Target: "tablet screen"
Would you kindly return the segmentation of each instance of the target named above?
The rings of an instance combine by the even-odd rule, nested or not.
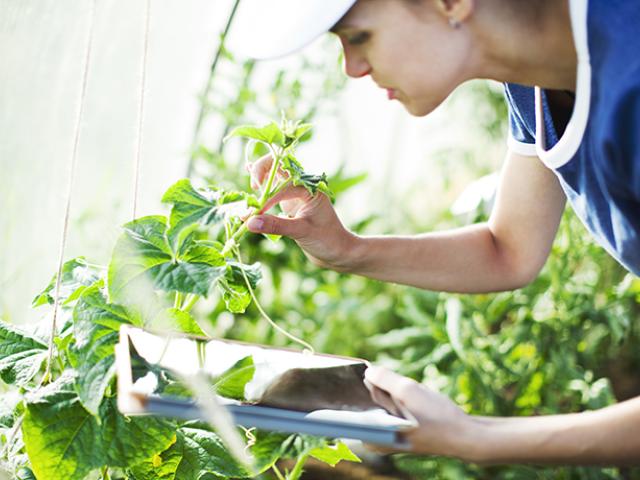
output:
[[[142,393],[181,396],[189,396],[189,392],[180,385],[179,377],[204,372],[211,380],[212,392],[220,396],[222,402],[239,402],[308,412],[326,409],[352,411],[365,411],[381,408],[373,402],[363,381],[366,362],[353,358],[323,355],[218,339],[199,339],[183,337],[166,338],[138,329],[129,329],[134,388]]]

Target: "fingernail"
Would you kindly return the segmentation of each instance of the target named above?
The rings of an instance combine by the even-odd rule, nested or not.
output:
[[[250,230],[256,231],[257,230],[261,230],[264,224],[264,222],[262,219],[254,217],[255,218],[252,218],[248,221],[247,226]]]

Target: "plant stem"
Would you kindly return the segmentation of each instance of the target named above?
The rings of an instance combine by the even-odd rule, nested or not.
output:
[[[186,312],[190,312],[196,303],[200,300],[201,296],[193,294],[194,295],[188,295],[186,299],[186,305],[185,303],[182,309]]]
[[[262,208],[270,195],[269,194],[272,185],[277,173],[279,166],[281,160],[282,152],[277,152],[270,144],[269,146],[273,159],[271,170],[260,199],[260,204]]]
[[[174,308],[179,309],[183,306],[182,305],[184,298],[184,294],[181,292],[176,292],[174,302]]]
[[[259,208],[256,209],[255,212],[248,216],[245,220],[227,241],[221,253],[224,256],[228,254],[237,244],[238,241],[248,230],[246,225],[248,220],[260,213],[270,198],[271,198],[280,192],[291,183],[292,179],[289,178],[277,185],[274,189],[264,200],[260,202]]]
[[[273,328],[291,340],[301,345],[313,355],[315,352],[313,346],[290,333],[278,325],[266,312],[258,300],[246,274],[242,268],[240,270],[248,290],[253,301],[261,314]],[[238,247],[234,249],[239,263],[243,263]]]
[[[197,350],[199,366],[200,369],[204,369],[205,361],[205,347],[206,343],[202,341],[198,340],[196,344],[197,346]]]
[[[299,457],[294,467],[285,480],[298,480],[301,476],[303,472],[303,467],[307,460],[310,454],[305,454]]]
[[[65,368],[64,367],[64,363],[59,354],[56,358],[58,363],[58,366],[60,370],[60,372],[63,372]]]
[[[276,476],[278,479],[279,480],[286,480],[278,468],[276,464],[275,463],[272,467],[272,469],[276,475]]]
[[[236,245],[239,238],[247,232],[247,228],[246,223],[253,215],[251,215],[242,225],[231,237],[226,243],[222,251],[221,252],[222,256],[226,256]]]
[[[274,188],[274,190],[270,193],[269,198],[269,199],[275,196],[276,195],[292,182],[292,178],[288,178],[282,182]]]
[[[105,466],[102,471],[102,477],[101,475],[102,480],[110,480],[109,470],[107,466]]]

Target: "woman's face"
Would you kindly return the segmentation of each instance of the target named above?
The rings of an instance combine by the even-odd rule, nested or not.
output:
[[[332,30],[340,39],[344,50],[346,74],[355,78],[370,75],[381,88],[386,89],[389,98],[399,100],[412,115],[423,116],[434,110],[451,92],[458,85],[468,79],[468,40],[462,29],[455,29],[450,26],[446,17],[437,10],[429,0],[417,2],[411,7],[407,0],[359,0],[354,6]]]

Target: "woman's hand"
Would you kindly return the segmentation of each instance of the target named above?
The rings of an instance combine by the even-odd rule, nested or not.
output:
[[[563,465],[640,465],[640,457],[640,396],[602,409],[578,413],[527,417],[487,417],[467,415],[447,397],[431,391],[419,383],[382,368],[370,367],[365,371],[365,381],[369,386],[374,400],[392,412],[407,411],[417,420],[418,426],[403,435],[410,445],[410,450],[417,453],[458,457],[463,460],[483,464],[528,463]]]
[[[472,423],[471,417],[467,415],[447,397],[439,393],[432,391],[415,381],[380,367],[369,367],[365,373],[365,380],[368,384],[374,401],[390,411],[401,415],[406,411],[417,420],[417,427],[403,434],[404,439],[410,444],[410,450],[415,453],[452,456],[463,458],[469,455],[467,436]]]
[[[293,238],[313,263],[319,266],[340,271],[347,271],[349,267],[349,258],[358,237],[344,227],[338,217],[328,197],[319,191],[314,197],[303,187],[287,186],[273,197],[257,215],[249,219],[246,226],[250,232],[281,235]],[[266,156],[247,166],[251,176],[251,187],[258,190],[268,176],[272,165],[272,157]],[[288,218],[265,214],[278,203]],[[277,173],[282,178],[286,178],[286,173],[282,171]]]

